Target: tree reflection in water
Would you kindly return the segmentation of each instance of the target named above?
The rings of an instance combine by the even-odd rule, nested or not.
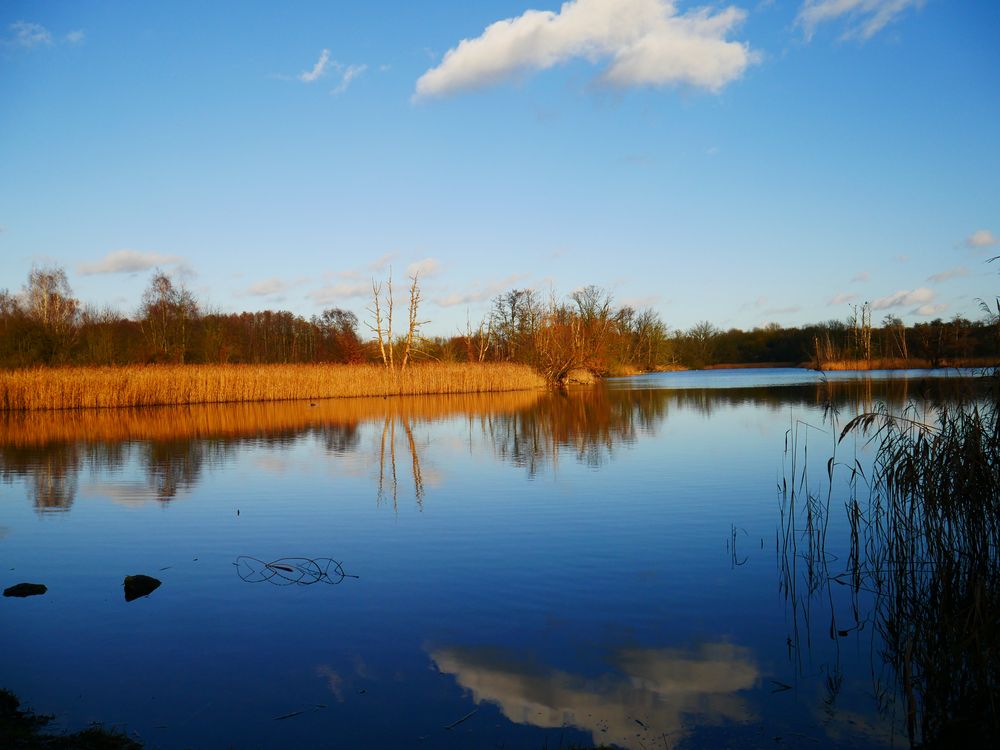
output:
[[[595,387],[564,392],[524,392],[373,399],[341,399],[322,401],[314,406],[304,402],[218,405],[140,409],[117,409],[7,414],[0,417],[0,479],[25,478],[36,510],[68,510],[77,495],[81,467],[116,472],[136,456],[152,496],[167,501],[196,487],[205,468],[233,459],[242,445],[290,446],[307,437],[317,437],[331,454],[344,455],[361,450],[361,425],[374,423],[381,434],[377,445],[379,470],[375,495],[379,503],[390,499],[397,506],[399,489],[397,439],[403,443],[416,501],[421,508],[426,493],[416,425],[462,416],[488,440],[501,460],[523,468],[533,476],[564,456],[596,468],[614,459],[617,449],[635,443],[641,434],[653,434],[667,422],[671,410],[693,410],[710,417],[716,409],[745,405],[776,410],[823,405],[851,414],[871,409],[876,403],[903,405],[912,394],[932,387],[943,399],[954,385],[946,381],[881,381],[861,380],[786,387],[666,390]]]

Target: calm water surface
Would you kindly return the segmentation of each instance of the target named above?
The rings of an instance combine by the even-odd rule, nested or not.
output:
[[[897,406],[928,388],[915,372],[865,378],[840,373],[826,382],[805,371],[754,370],[650,375],[564,393],[520,394],[24,415],[0,420],[0,583],[39,582],[49,586],[44,597],[0,599],[0,685],[71,730],[96,720],[136,734],[151,748],[551,747],[605,743],[631,748],[906,746],[903,719],[878,658],[879,640],[840,590],[813,592],[781,543],[780,484],[789,469],[791,440],[807,446],[821,476],[834,443],[830,406],[840,422],[881,402]],[[125,602],[122,578],[142,572],[163,582],[149,597]],[[281,558],[328,558],[337,561],[318,582],[313,568],[260,567]],[[865,448],[848,440],[836,450],[864,460]],[[831,540],[844,528],[834,500]]]

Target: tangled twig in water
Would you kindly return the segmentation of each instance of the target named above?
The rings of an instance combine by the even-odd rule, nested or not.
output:
[[[330,558],[315,558],[287,557],[268,562],[249,556],[239,556],[234,564],[241,579],[249,583],[269,582],[276,585],[308,585],[321,582],[333,585],[339,584],[346,578],[358,578],[358,576],[348,574],[344,571],[341,563]]]

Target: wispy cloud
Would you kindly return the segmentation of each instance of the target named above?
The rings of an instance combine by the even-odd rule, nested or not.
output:
[[[326,305],[338,303],[346,299],[352,299],[363,298],[371,296],[372,290],[370,282],[340,282],[327,285],[306,293],[306,297],[321,305]]]
[[[923,0],[806,0],[801,7],[796,18],[795,25],[801,28],[806,39],[811,39],[818,27],[823,24],[843,21],[846,27],[841,38],[868,40],[909,10],[923,5]]]
[[[870,273],[866,271],[862,271],[855,274],[850,280],[851,283],[864,283],[870,280]]]
[[[386,253],[376,259],[368,265],[368,269],[377,273],[383,271],[392,261],[396,257],[396,253]]]
[[[902,290],[890,295],[885,296],[874,300],[871,304],[872,310],[880,310],[913,305],[926,305],[932,301],[934,297],[934,292],[930,289],[925,287],[921,287],[913,290]]]
[[[439,271],[441,267],[440,261],[432,257],[428,257],[410,264],[407,269],[407,275],[412,276],[418,274],[423,277],[431,276]]]
[[[500,280],[481,286],[473,291],[453,293],[436,297],[432,301],[442,307],[448,307],[471,304],[486,301],[528,277],[528,274],[514,274]]]
[[[337,95],[344,93],[347,89],[353,80],[366,71],[368,66],[364,64],[357,65],[353,64],[345,66],[337,63],[336,68],[340,75],[340,81],[331,91],[332,94]]]
[[[297,76],[297,80],[307,84],[314,83],[322,78],[326,77],[332,72],[336,74],[337,82],[330,94],[337,95],[344,93],[355,79],[365,72],[369,67],[364,64],[344,64],[332,58],[329,49],[324,48],[315,64],[310,70],[304,71]],[[280,75],[274,77],[285,80],[290,80],[287,76]]]
[[[970,248],[977,249],[981,249],[995,246],[1000,244],[1000,239],[992,231],[985,229],[980,229],[975,232],[965,239],[965,245]]]
[[[754,309],[761,309],[765,307],[768,301],[767,297],[762,295],[752,302],[746,302],[741,305],[739,309],[740,311],[744,311]]]
[[[86,35],[85,31],[81,29],[72,31],[66,34],[65,40],[71,44],[81,44],[85,39]]]
[[[42,24],[19,20],[8,25],[10,36],[3,40],[4,45],[29,49],[34,47],[51,45],[54,41],[51,34]]]
[[[853,301],[857,299],[859,295],[852,293],[838,293],[831,298],[827,303],[828,306],[839,305]]]
[[[488,26],[479,37],[464,40],[446,53],[440,64],[424,73],[416,83],[415,98],[442,96],[494,85],[528,72],[544,70],[575,59],[584,59],[595,64],[607,62],[598,80],[614,87],[689,85],[716,92],[740,77],[757,58],[746,43],[726,39],[746,18],[746,12],[733,6],[717,12],[702,7],[679,15],[673,0],[568,0],[558,12],[529,10],[517,17],[498,21]]]
[[[639,310],[660,304],[663,300],[662,295],[655,293],[645,295],[625,298],[621,300],[622,306],[632,307],[634,309]]]
[[[327,49],[323,49],[320,54],[319,58],[311,70],[300,73],[298,79],[305,83],[313,83],[322,77],[326,71],[330,61],[330,51]]]
[[[927,280],[930,282],[942,282],[954,278],[969,276],[969,270],[965,267],[959,266],[930,276]]]
[[[128,249],[123,249],[110,252],[99,261],[79,264],[77,270],[82,275],[90,275],[143,272],[159,266],[180,266],[184,263],[181,257],[174,255],[167,255],[154,252],[145,252]]]
[[[252,296],[268,296],[279,295],[287,291],[291,285],[287,282],[277,277],[272,277],[256,283],[247,288],[246,294]]]
[[[919,306],[914,312],[919,315],[924,316],[930,316],[937,315],[949,308],[947,303],[930,303]]]

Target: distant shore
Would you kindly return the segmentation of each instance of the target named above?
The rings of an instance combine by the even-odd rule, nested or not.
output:
[[[996,367],[1000,362],[996,358],[982,357],[972,358],[949,358],[936,361],[920,358],[874,358],[869,360],[859,359],[847,359],[805,363],[801,366],[823,371],[928,369],[969,368],[985,368]]]
[[[935,363],[928,359],[916,358],[874,358],[870,360],[858,359],[833,360],[819,362],[773,362],[723,363],[713,364],[698,368],[673,365],[656,368],[656,372],[747,369],[793,368],[808,369],[820,371],[854,371],[968,368],[987,368],[1000,367],[1000,359],[985,357],[977,358],[957,358],[943,359]],[[642,373],[636,372],[623,373],[633,375]]]

